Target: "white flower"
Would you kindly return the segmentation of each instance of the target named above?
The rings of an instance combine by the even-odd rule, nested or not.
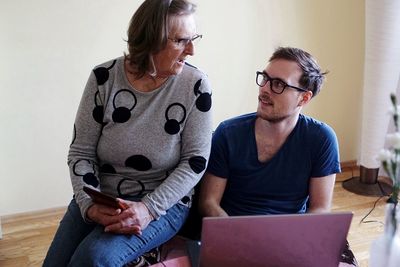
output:
[[[397,132],[393,133],[387,134],[386,138],[388,145],[389,146],[395,149],[400,149],[400,132]]]
[[[379,153],[377,157],[377,160],[381,162],[390,162],[394,157],[394,155],[390,150],[386,149],[382,149]]]
[[[397,105],[396,109],[395,110],[394,106],[391,106],[389,109],[389,114],[393,116],[393,115],[398,114],[396,115],[400,115],[399,113],[400,111],[400,105]]]
[[[393,182],[392,193],[390,194],[389,201],[391,203],[397,204],[400,198],[400,134],[400,127],[399,123],[400,113],[400,106],[397,105],[397,100],[396,95],[392,93],[390,96],[392,106],[390,110],[395,128],[395,132],[386,135],[386,141],[387,149],[382,149],[378,155],[377,158],[381,163],[386,172]]]

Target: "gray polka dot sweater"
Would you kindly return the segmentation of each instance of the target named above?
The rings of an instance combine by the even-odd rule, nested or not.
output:
[[[124,71],[124,58],[121,57],[98,66],[92,71],[84,91],[78,110],[74,126],[74,133],[68,156],[68,162],[73,189],[76,200],[81,210],[82,215],[86,220],[86,212],[92,201],[82,189],[84,185],[92,186],[108,194],[123,198],[139,196],[155,218],[162,216],[169,208],[180,201],[188,205],[194,186],[200,179],[205,169],[209,157],[212,131],[211,110],[211,89],[206,75],[194,67],[186,64],[180,74],[171,77],[158,89],[146,93],[135,90],[128,81]]]

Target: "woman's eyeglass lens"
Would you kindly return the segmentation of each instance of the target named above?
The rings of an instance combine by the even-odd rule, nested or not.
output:
[[[170,40],[174,42],[177,47],[182,48],[186,47],[191,41],[195,46],[202,38],[202,35],[197,34],[190,38],[167,38]]]

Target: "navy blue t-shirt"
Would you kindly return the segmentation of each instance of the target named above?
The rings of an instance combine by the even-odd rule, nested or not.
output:
[[[294,129],[280,149],[267,163],[259,162],[255,137],[255,127],[256,113],[250,113],[222,122],[216,130],[213,136],[211,153],[207,171],[216,176],[228,179],[226,188],[221,201],[221,207],[230,215],[248,215],[294,213],[305,213],[309,192],[309,181],[311,177],[321,177],[340,172],[340,166],[338,144],[334,131],[326,124],[304,115],[300,114],[299,119]]]

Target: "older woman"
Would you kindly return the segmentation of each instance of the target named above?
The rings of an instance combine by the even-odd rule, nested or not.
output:
[[[206,75],[185,61],[194,54],[194,42],[202,38],[197,34],[194,17],[195,5],[185,0],[145,0],[133,16],[128,31],[128,54],[95,67],[88,80],[76,117],[73,140],[69,152],[68,160],[74,196],[55,236],[44,262],[44,266],[122,266],[132,262],[144,253],[165,242],[175,235],[186,219],[191,202],[192,189],[204,172],[209,157],[211,134],[211,90]],[[119,209],[95,203],[83,190],[85,185],[119,198],[128,209]]]

